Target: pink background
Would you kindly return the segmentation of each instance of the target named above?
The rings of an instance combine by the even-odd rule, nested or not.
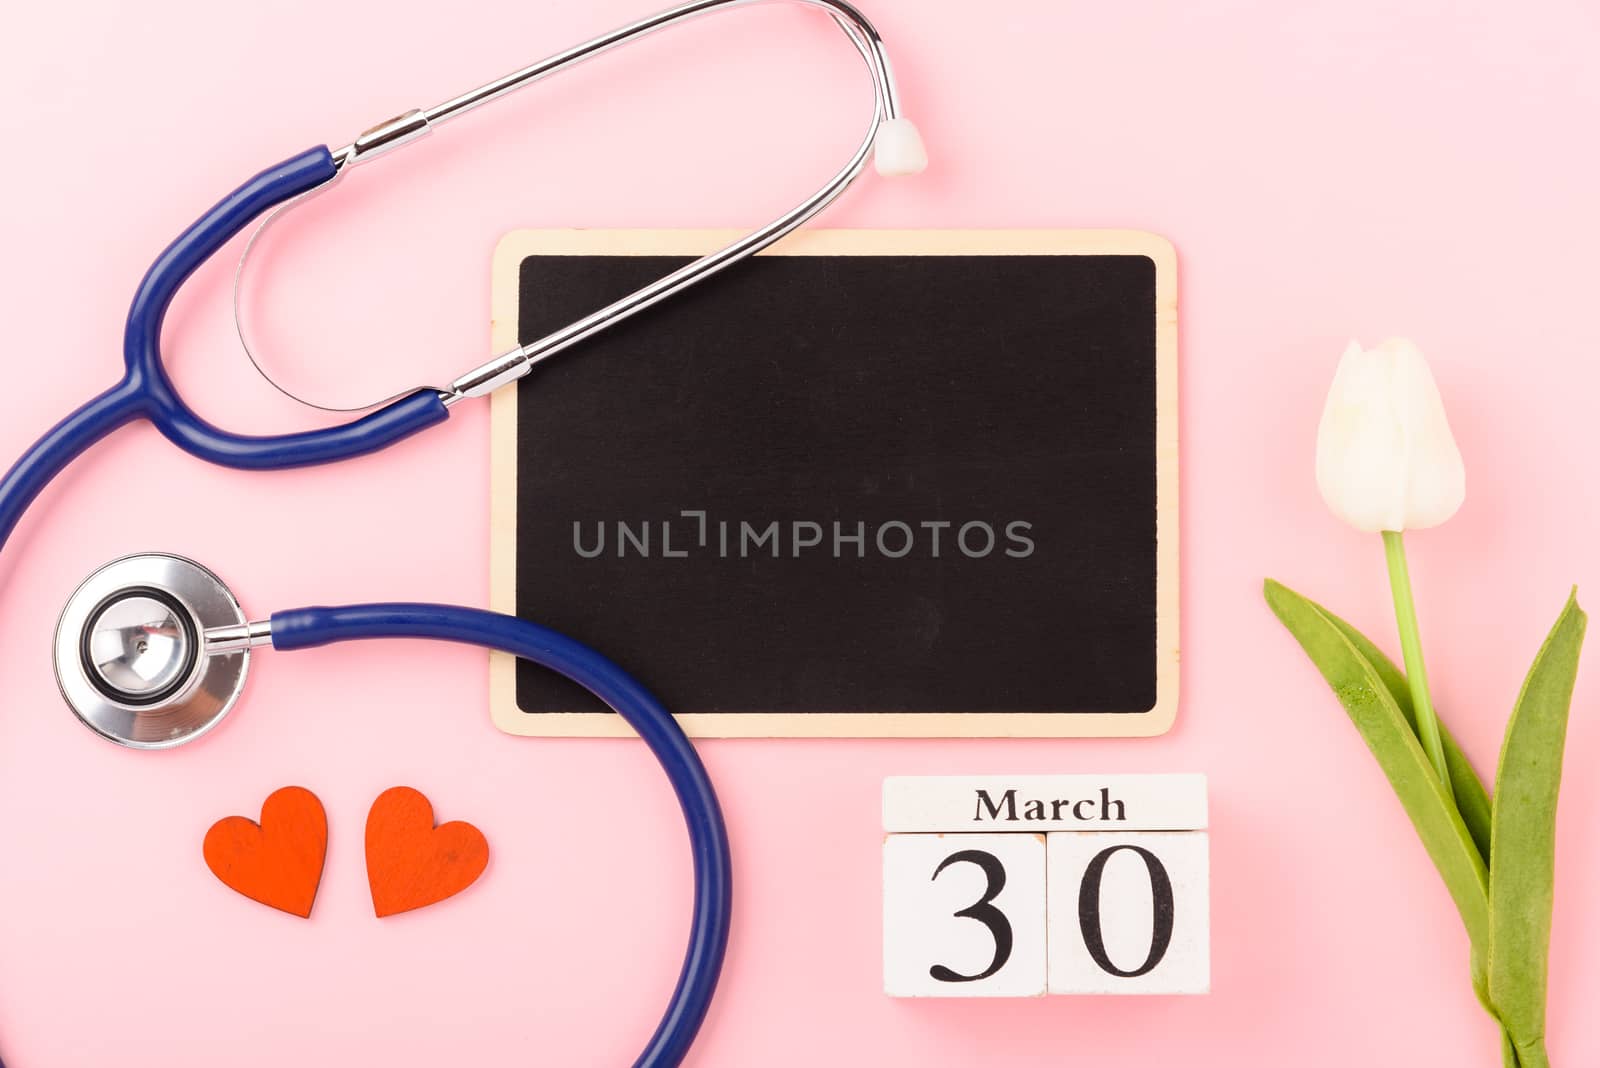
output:
[[[1589,490],[1600,321],[1594,314],[1599,13],[1589,0],[1355,0],[963,5],[945,0],[871,0],[935,167],[904,185],[865,180],[825,221],[839,227],[1136,227],[1170,236],[1183,259],[1184,683],[1178,728],[1162,740],[1089,742],[714,742],[703,749],[730,811],[741,897],[725,984],[692,1061],[700,1065],[1037,1064],[1498,1064],[1494,1032],[1468,991],[1465,941],[1446,896],[1358,736],[1258,596],[1268,573],[1321,597],[1394,647],[1378,540],[1340,527],[1320,506],[1310,473],[1313,428],[1335,357],[1347,338],[1410,334],[1431,354],[1469,468],[1470,500],[1455,522],[1411,541],[1437,701],[1482,768],[1492,768],[1508,706],[1571,581],[1600,597],[1600,497]],[[237,717],[203,743],[170,755],[126,753],[89,736],[61,706],[49,668],[50,628],[68,593],[98,563],[137,549],[176,550],[216,566],[257,613],[302,603],[403,597],[486,603],[488,407],[470,404],[446,427],[378,458],[318,471],[250,477],[200,466],[140,427],[101,447],[44,498],[0,560],[0,1052],[10,1065],[626,1064],[654,1024],[681,951],[688,883],[682,832],[665,786],[635,743],[514,741],[489,726],[483,657],[472,651],[389,645],[264,659]],[[338,144],[387,114],[435,101],[645,12],[640,0],[435,4],[414,15],[394,3],[155,3],[27,4],[0,39],[4,344],[0,452],[8,459],[116,372],[125,302],[150,259],[203,206],[259,167],[323,139]],[[815,14],[766,8],[732,13],[642,45],[490,111],[359,175],[273,236],[265,337],[295,381],[356,397],[451,376],[486,353],[489,254],[499,234],[519,226],[735,226],[761,221],[829,173],[860,131],[865,89],[852,53]],[[938,1003],[891,1001],[879,993],[879,780],[888,773],[1205,770],[1213,802],[1214,990],[1210,997]],[[1559,1065],[1600,1061],[1600,1034],[1586,1018],[1600,995],[1600,790],[1594,666],[1577,693],[1561,822],[1549,1047]],[[495,853],[483,882],[450,904],[380,924],[370,914],[360,844],[366,806],[392,784],[410,784],[486,831]],[[200,861],[205,828],[291,782],[317,791],[331,813],[332,849],[313,921],[252,906],[218,886]],[[178,379],[202,411],[252,431],[306,424],[251,376],[230,333],[227,263],[216,263],[186,292],[166,331]]]

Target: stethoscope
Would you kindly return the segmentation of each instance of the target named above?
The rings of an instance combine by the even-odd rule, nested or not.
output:
[[[56,629],[55,668],[62,694],[79,719],[104,738],[137,749],[171,748],[203,736],[227,714],[242,694],[253,649],[268,645],[286,651],[372,638],[421,638],[475,645],[524,658],[571,678],[621,714],[654,753],[677,794],[688,828],[694,865],[695,894],[689,946],[669,1006],[635,1066],[676,1066],[692,1044],[708,1009],[723,963],[731,915],[731,868],[727,835],[717,796],[699,756],[675,720],[645,688],[594,650],[529,621],[476,609],[426,604],[377,604],[297,609],[252,622],[217,576],[189,559],[147,553],[121,559],[97,571],[72,596]],[[927,162],[916,129],[901,116],[883,43],[871,23],[844,0],[796,0],[827,12],[865,60],[875,89],[871,127],[845,166],[813,195],[765,226],[538,340],[496,357],[443,388],[423,388],[385,402],[343,426],[265,437],[236,435],[209,424],[185,404],[166,373],[159,344],[163,318],[176,293],[193,272],[252,221],[271,211],[263,223],[364,161],[408,143],[443,122],[610,49],[701,14],[757,0],[695,0],[589,41],[429,109],[410,111],[375,127],[336,152],[321,145],[261,172],[209,210],[158,257],[136,292],[125,329],[125,377],[50,430],[0,481],[0,549],[44,487],[73,460],[114,430],[146,418],[177,446],[204,460],[237,469],[273,469],[324,464],[374,452],[445,420],[454,404],[512,383],[546,359],[766,248],[820,212],[861,174],[870,155],[883,175],[917,173]]]

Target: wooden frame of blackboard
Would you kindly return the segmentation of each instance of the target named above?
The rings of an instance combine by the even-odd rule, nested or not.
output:
[[[1179,695],[1177,272],[1175,249],[1163,238],[1146,232],[1118,230],[804,230],[785,239],[760,255],[932,255],[1123,255],[1148,257],[1156,267],[1157,419],[1157,554],[1156,701],[1149,710],[1122,712],[975,713],[855,712],[801,713],[689,713],[676,716],[688,734],[695,737],[1129,737],[1164,734],[1174,723]],[[519,277],[523,260],[532,255],[607,255],[694,256],[709,253],[743,236],[739,230],[521,230],[504,236],[494,253],[492,351],[503,352],[517,347]],[[517,387],[503,387],[492,397],[491,498],[491,607],[510,615],[516,608]],[[513,735],[547,737],[622,737],[633,733],[619,717],[605,713],[526,714],[517,706],[514,658],[496,653],[491,660],[490,711],[496,727]]]

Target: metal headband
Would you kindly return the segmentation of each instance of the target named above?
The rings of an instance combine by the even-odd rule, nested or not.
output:
[[[447,406],[470,397],[482,397],[528,373],[535,363],[564,350],[758,252],[800,227],[838,197],[861,173],[874,148],[882,123],[900,119],[897,93],[882,39],[867,18],[844,0],[788,0],[824,10],[856,48],[871,74],[874,90],[873,118],[864,138],[846,164],[815,193],[779,217],[727,247],[700,258],[553,333],[501,355],[459,377],[447,387],[436,389]],[[692,18],[718,10],[773,0],[695,0],[610,32],[433,107],[410,111],[377,125],[333,154],[340,175],[352,167],[417,140],[440,124],[529,85],[620,46]],[[244,322],[240,293],[245,268],[264,230],[284,213],[299,203],[303,196],[285,204],[267,216],[248,240],[235,273],[234,304],[236,325],[247,355],[264,378],[281,392],[300,403],[329,412],[363,411],[395,400],[413,390],[357,408],[338,408],[307,402],[272,379],[251,347]]]

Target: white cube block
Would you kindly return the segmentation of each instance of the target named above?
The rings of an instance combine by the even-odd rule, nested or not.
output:
[[[1046,948],[1046,841],[1041,834],[914,834],[886,836],[884,847],[884,981],[886,994],[899,997],[1023,997],[1044,995],[1047,983]]]
[[[1048,834],[1049,990],[1052,994],[1201,994],[1209,991],[1209,841],[1205,831],[1108,833],[1064,832]]]

